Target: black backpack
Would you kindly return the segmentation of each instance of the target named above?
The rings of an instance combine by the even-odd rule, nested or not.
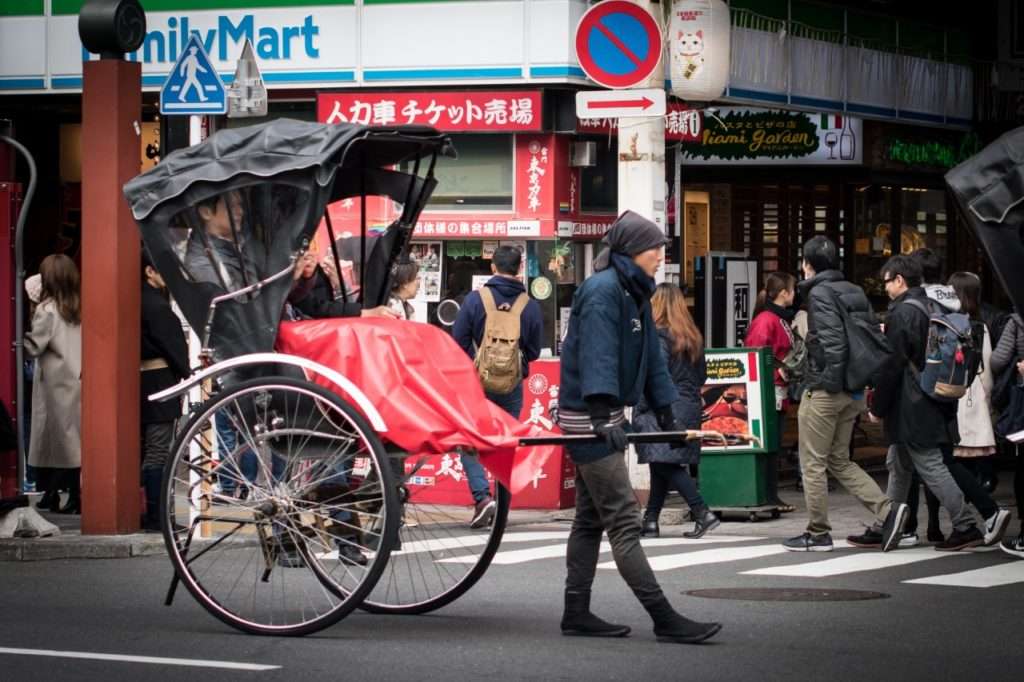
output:
[[[860,391],[871,385],[873,376],[887,363],[892,353],[892,348],[877,322],[873,323],[850,314],[843,303],[839,294],[833,290],[833,295],[843,321],[848,344],[848,352],[845,370],[844,388],[851,393]]]

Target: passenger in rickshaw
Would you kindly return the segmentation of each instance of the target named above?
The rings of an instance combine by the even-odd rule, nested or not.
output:
[[[400,314],[386,306],[378,306],[365,309],[359,298],[359,258],[353,252],[356,240],[340,238],[335,242],[343,261],[352,263],[352,268],[343,281],[336,268],[332,257],[323,258],[314,268],[304,270],[300,279],[306,286],[297,288],[289,298],[289,303],[303,316],[315,319],[338,317],[376,317],[399,318]],[[367,247],[368,251],[372,249],[372,241]]]

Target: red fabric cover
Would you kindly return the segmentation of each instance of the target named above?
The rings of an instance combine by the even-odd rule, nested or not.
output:
[[[488,470],[514,493],[531,483],[533,475],[558,449],[554,446],[526,448],[517,446],[519,437],[553,435],[534,425],[522,423],[485,398],[472,361],[446,332],[427,324],[381,318],[333,318],[280,324],[277,351],[307,358],[338,371],[360,388],[378,409],[388,429],[381,437],[411,454],[452,452],[458,445],[476,449]],[[310,379],[336,393],[338,388],[326,378],[315,376]]]

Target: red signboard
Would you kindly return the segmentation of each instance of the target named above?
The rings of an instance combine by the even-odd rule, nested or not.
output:
[[[318,95],[318,120],[327,123],[349,122],[370,125],[425,125],[449,132],[483,131],[487,132],[508,131],[536,132],[542,129],[542,96],[540,91],[473,91],[451,92],[425,91],[421,92],[382,92],[322,93]]]
[[[554,136],[516,136],[515,165],[516,180],[515,185],[517,189],[515,202],[517,217],[524,219],[548,217],[554,216],[554,185],[555,165],[554,160]]]
[[[473,502],[460,458],[457,453],[429,457],[420,467],[418,462],[406,461],[407,473],[412,474],[407,484],[411,492],[411,500],[434,504],[450,504],[470,506]],[[575,467],[567,453],[560,451],[560,456],[550,458],[532,474],[532,481],[512,498],[512,508],[557,509],[572,507],[575,501]],[[524,402],[520,418],[522,422],[531,422],[558,433],[551,419],[551,408],[557,404],[560,367],[558,360],[540,360],[531,363],[529,376],[523,383]]]
[[[665,117],[665,139],[676,141],[699,141],[703,127],[703,119],[699,111],[690,109],[684,104],[676,102],[670,102]],[[593,118],[591,119],[577,119],[577,133],[617,133],[618,118]]]

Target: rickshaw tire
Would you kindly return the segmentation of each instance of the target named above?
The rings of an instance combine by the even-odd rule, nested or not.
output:
[[[362,605],[363,600],[370,594],[386,568],[392,550],[398,539],[399,502],[393,473],[387,463],[387,454],[379,436],[361,413],[340,396],[312,382],[283,376],[273,376],[251,379],[234,385],[202,402],[198,408],[175,434],[162,474],[159,510],[162,535],[177,578],[202,607],[219,620],[236,629],[249,634],[273,636],[303,636],[318,632],[337,623]],[[215,606],[216,596],[206,594],[199,585],[187,577],[184,562],[177,549],[168,511],[170,482],[174,475],[178,452],[196,423],[205,418],[211,407],[231,396],[261,385],[285,386],[313,392],[332,404],[352,420],[376,455],[386,513],[383,539],[366,577],[349,598],[330,611],[310,621],[292,626],[264,626],[233,617]],[[346,594],[341,590],[318,568],[311,568],[323,586],[336,596],[345,598]]]

